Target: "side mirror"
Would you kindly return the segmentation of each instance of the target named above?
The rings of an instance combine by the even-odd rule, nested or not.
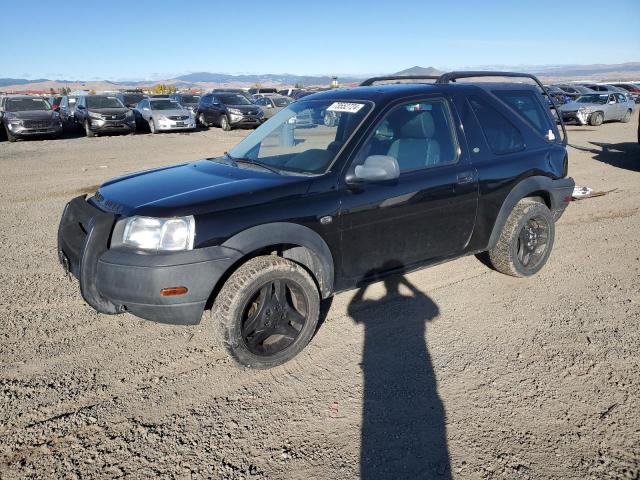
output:
[[[381,155],[373,155],[366,158],[363,164],[355,166],[354,173],[347,180],[348,183],[366,182],[377,182],[398,179],[400,172],[398,162],[394,157]]]

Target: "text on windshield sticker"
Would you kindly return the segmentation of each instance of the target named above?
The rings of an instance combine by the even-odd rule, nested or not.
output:
[[[357,113],[360,109],[364,107],[364,104],[357,103],[337,102],[333,102],[327,109],[327,111],[339,112],[352,113]]]

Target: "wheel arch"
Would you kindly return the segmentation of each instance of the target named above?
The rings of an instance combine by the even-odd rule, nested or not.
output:
[[[561,207],[558,205],[559,199],[552,193],[554,190],[553,184],[554,180],[548,177],[542,176],[534,176],[526,178],[521,181],[512,189],[503,202],[495,221],[489,241],[488,249],[493,248],[498,241],[501,232],[511,212],[517,203],[524,198],[540,198],[552,212]]]
[[[221,245],[240,252],[239,258],[229,270],[231,274],[237,267],[253,257],[264,254],[276,254],[295,262],[305,267],[315,280],[322,298],[327,298],[333,292],[334,278],[334,265],[333,256],[328,246],[322,237],[311,229],[299,224],[280,222],[275,222],[249,228],[235,235]]]

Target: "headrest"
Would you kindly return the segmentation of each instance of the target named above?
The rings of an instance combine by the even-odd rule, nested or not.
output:
[[[404,138],[431,138],[435,132],[435,126],[433,118],[429,111],[425,111],[417,114],[403,125],[401,129],[401,133]]]

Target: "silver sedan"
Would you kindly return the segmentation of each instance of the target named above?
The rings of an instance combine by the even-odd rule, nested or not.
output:
[[[582,95],[575,100],[564,104],[559,107],[561,113],[565,122],[574,121],[581,125],[585,125],[600,126],[603,122],[614,120],[614,121],[629,122],[633,113],[635,112],[635,103],[629,99],[626,95],[620,93],[594,92],[595,93]]]
[[[162,131],[181,130],[194,130],[196,126],[195,116],[191,110],[184,107],[176,101],[168,98],[151,98],[140,101],[135,110],[142,121],[147,123],[152,134]]]

